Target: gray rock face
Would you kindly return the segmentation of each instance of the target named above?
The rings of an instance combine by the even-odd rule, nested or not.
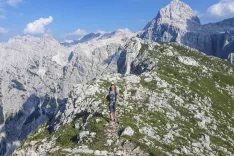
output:
[[[186,4],[178,0],[173,0],[169,5],[161,9],[156,17],[150,22],[146,26],[143,30],[138,36],[146,40],[158,42],[176,42],[181,43],[190,47],[195,48],[206,53],[206,54],[216,56],[222,58],[227,58],[229,53],[232,52],[233,46],[234,46],[233,42],[234,26],[234,19],[228,19],[221,22],[202,25],[201,26],[199,18],[195,14],[193,10]]]
[[[128,74],[130,73],[131,65],[131,64],[135,59],[139,53],[139,52],[141,48],[141,43],[142,41],[138,38],[133,38],[127,43],[126,44],[124,50],[123,50],[117,63],[118,67],[118,72],[121,73]]]
[[[1,115],[3,117],[0,132],[4,134],[5,132],[4,138],[0,143],[2,147],[6,144],[6,150],[1,150],[0,155],[10,155],[20,144],[14,144],[15,141],[25,139],[32,131],[36,130],[39,126],[47,121],[53,114],[55,109],[65,96],[61,94],[59,87],[62,87],[59,81],[60,73],[62,76],[62,65],[66,62],[66,58],[69,54],[66,48],[61,46],[58,42],[49,36],[46,35],[39,39],[30,36],[20,37],[15,37],[9,40],[8,43],[1,44],[0,50],[1,52],[1,93],[0,104],[2,108]],[[59,54],[63,53],[63,57]]]
[[[139,50],[142,49],[142,45],[144,42],[144,41],[138,38],[132,38],[126,45],[122,52],[118,61],[118,72],[124,74],[134,74],[139,75],[145,72],[150,71],[157,68],[157,66],[155,61],[152,57],[151,59],[148,52]],[[149,43],[147,46],[147,47],[152,48],[156,46],[158,44],[156,43]]]
[[[156,68],[156,62],[152,58],[150,59],[149,60],[148,53],[144,51],[145,52],[142,52],[138,58],[139,59],[134,60],[131,65],[131,73],[133,73],[139,75],[145,72],[151,71],[152,70]]]

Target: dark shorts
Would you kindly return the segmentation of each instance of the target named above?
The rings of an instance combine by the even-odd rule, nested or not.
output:
[[[113,103],[109,105],[109,111],[111,112],[115,112],[116,110],[116,102],[113,102]]]

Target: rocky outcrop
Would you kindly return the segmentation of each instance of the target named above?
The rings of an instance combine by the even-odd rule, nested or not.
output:
[[[142,40],[138,38],[132,38],[125,46],[125,47],[122,52],[118,61],[118,72],[124,74],[135,74],[139,75],[145,72],[150,71],[157,68],[157,66],[154,58],[151,58],[150,53],[149,53],[143,48],[148,47],[152,49],[159,44],[155,43],[146,43]]]
[[[133,136],[134,132],[134,130],[130,127],[126,127],[128,128],[125,128],[121,135],[124,136],[125,135],[129,136]]]
[[[229,53],[232,52],[233,46],[234,46],[233,42],[234,24],[234,19],[228,19],[221,22],[215,23],[211,23],[203,25],[200,24],[200,21],[193,10],[186,4],[178,0],[173,0],[169,5],[161,9],[156,17],[150,22],[146,26],[143,30],[138,36],[146,40],[157,42],[177,42],[199,50],[206,53],[206,54],[216,56],[225,59],[227,58]]]
[[[124,49],[123,50],[120,55],[120,57],[117,63],[118,67],[118,72],[124,74],[130,74],[131,65],[132,63],[135,59],[139,53],[142,46],[141,43],[142,41],[138,38],[134,37],[136,38],[133,38],[126,44]]]
[[[180,62],[186,65],[195,66],[199,66],[199,63],[193,59],[189,57],[177,56],[176,59]]]

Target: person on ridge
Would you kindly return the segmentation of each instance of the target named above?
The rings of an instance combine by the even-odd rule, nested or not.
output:
[[[116,106],[117,98],[119,95],[119,93],[115,84],[112,82],[110,87],[107,92],[106,97],[106,98],[109,103],[110,119],[110,121],[115,121],[115,122],[117,121],[117,117]]]

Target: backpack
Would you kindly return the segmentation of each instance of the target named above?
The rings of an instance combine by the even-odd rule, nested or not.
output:
[[[111,87],[110,89],[109,87],[109,93],[106,97],[106,100],[110,102],[111,101],[110,96]],[[117,92],[117,88],[116,86],[114,90],[115,94],[115,99],[116,101]]]

